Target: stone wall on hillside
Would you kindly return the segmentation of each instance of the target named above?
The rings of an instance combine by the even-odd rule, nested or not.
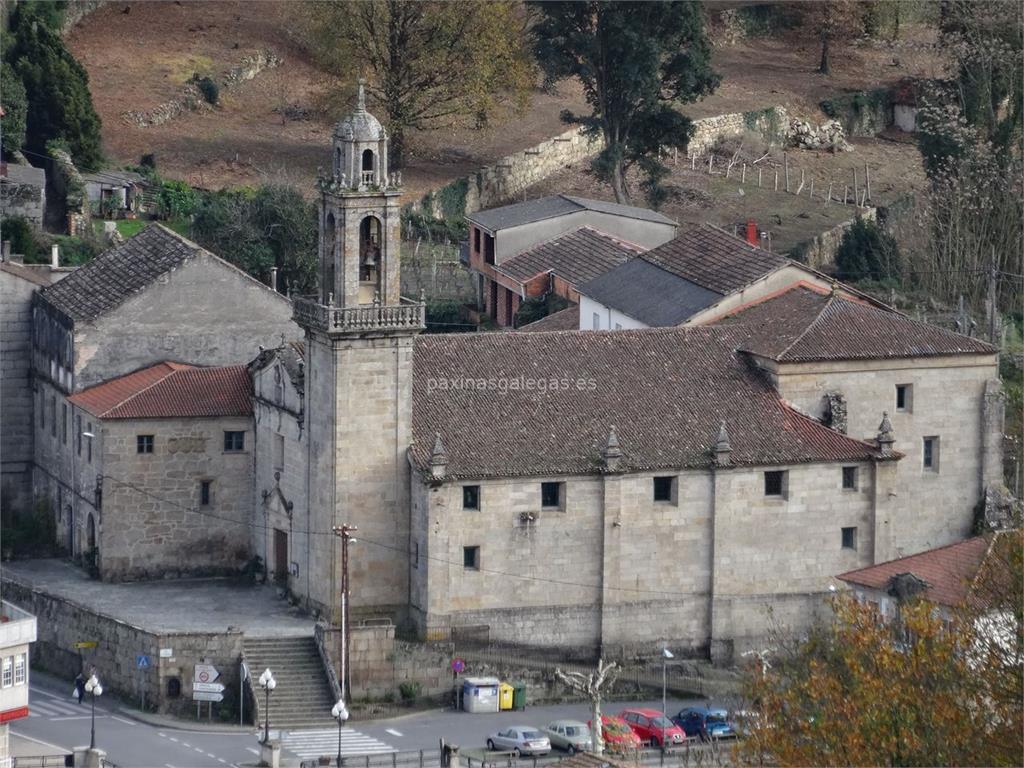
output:
[[[872,207],[860,209],[857,216],[841,223],[832,228],[821,233],[812,239],[799,244],[790,251],[789,256],[802,262],[815,269],[827,268],[834,265],[836,254],[846,231],[854,224],[858,217],[872,221],[877,221],[877,209]]]
[[[749,130],[759,135],[770,144],[782,144],[787,135],[789,123],[789,115],[783,106],[775,106],[761,110],[720,115],[699,119],[693,121],[694,132],[688,145],[687,152],[690,156],[699,156],[707,152],[720,138],[740,135]]]

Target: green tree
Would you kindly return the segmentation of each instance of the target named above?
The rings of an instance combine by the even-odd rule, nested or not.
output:
[[[511,93],[518,107],[524,109],[534,78],[534,67],[525,42],[524,23],[517,12],[518,4],[507,0],[480,3],[473,0],[407,2],[403,0],[370,0],[358,3],[321,2],[312,4],[307,11],[306,43],[320,64],[336,74],[348,77],[358,68],[372,74],[366,90],[383,109],[390,132],[390,164],[397,168],[404,164],[408,131],[434,128],[455,116],[471,116],[482,126],[491,117],[502,93]]]
[[[82,170],[96,170],[102,162],[100,120],[93,107],[88,85],[88,74],[66,48],[59,34],[48,26],[48,3],[17,4],[11,12],[10,39],[5,41],[5,57],[21,80],[27,96],[26,135],[25,146],[33,152],[44,154],[47,141],[63,138],[68,144],[76,164]]]
[[[22,81],[7,62],[0,62],[0,95],[3,113],[0,123],[2,130],[2,148],[5,153],[11,153],[20,150],[24,143],[26,134],[27,97]]]
[[[837,278],[845,281],[897,279],[900,273],[899,251],[895,239],[873,221],[858,217],[853,224],[845,231],[836,255]]]
[[[710,46],[705,33],[702,7],[696,2],[604,2],[593,0],[586,2],[532,2],[540,17],[534,28],[536,56],[549,84],[570,76],[580,80],[592,114],[579,115],[566,111],[561,114],[565,122],[582,125],[591,135],[600,135],[606,144],[592,164],[599,178],[610,184],[619,203],[630,202],[626,174],[635,164],[645,175],[644,186],[651,204],[658,204],[666,193],[661,184],[669,170],[657,159],[661,147],[685,148],[692,134],[691,121],[679,112],[678,105],[696,100],[712,92],[720,80],[710,67]]]

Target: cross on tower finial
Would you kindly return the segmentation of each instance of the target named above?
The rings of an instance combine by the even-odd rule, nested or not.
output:
[[[361,76],[358,80],[357,111],[365,111],[366,106],[365,103],[365,89],[366,79]]]

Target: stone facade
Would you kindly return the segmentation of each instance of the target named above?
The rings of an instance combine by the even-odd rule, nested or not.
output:
[[[46,203],[45,190],[46,182],[44,169],[26,165],[19,165],[3,163],[4,173],[0,178],[0,210],[4,217],[21,217],[38,227],[42,227]]]

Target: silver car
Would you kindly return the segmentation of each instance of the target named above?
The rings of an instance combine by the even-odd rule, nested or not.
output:
[[[511,726],[491,735],[487,740],[487,746],[488,750],[511,751],[515,756],[524,755],[545,755],[551,751],[551,741],[538,729],[531,726]]]
[[[552,746],[566,751],[572,754],[581,751],[591,751],[593,747],[590,729],[585,723],[573,720],[557,720],[550,723],[542,732],[548,737]]]

